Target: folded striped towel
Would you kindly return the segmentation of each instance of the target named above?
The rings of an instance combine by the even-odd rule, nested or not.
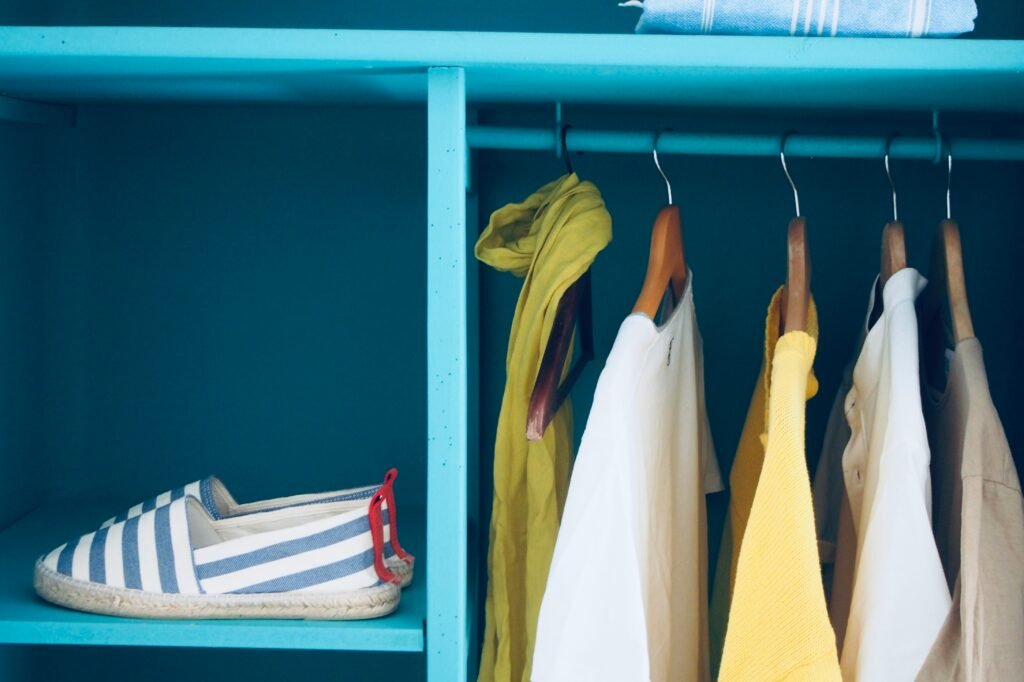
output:
[[[763,35],[817,36],[929,37],[952,37],[973,31],[977,12],[975,0],[629,0],[619,5],[643,8],[643,13],[636,27],[636,33]]]

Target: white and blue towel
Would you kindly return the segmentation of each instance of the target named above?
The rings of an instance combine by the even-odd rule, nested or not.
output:
[[[977,10],[974,0],[631,0],[619,4],[625,6],[642,7],[643,13],[636,27],[636,33],[756,35],[793,36],[952,37],[973,31]]]
[[[331,504],[299,511],[286,509],[237,519],[215,520],[199,500],[183,492],[165,505],[155,505],[56,548],[43,558],[43,564],[52,571],[79,581],[158,594],[211,595],[293,593],[338,593],[378,586],[389,578],[376,559],[382,549],[371,528],[372,512],[364,505],[356,509]]]

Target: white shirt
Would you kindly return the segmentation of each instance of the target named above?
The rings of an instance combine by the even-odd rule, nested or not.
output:
[[[539,617],[531,678],[536,682],[629,682],[708,679],[707,606],[707,569],[705,493],[723,489],[705,412],[701,341],[694,314],[690,274],[681,300],[661,327],[643,315],[629,315],[622,324],[599,381],[574,470]]]
[[[930,455],[921,403],[917,321],[914,301],[927,282],[916,270],[906,268],[892,275],[882,293],[884,312],[867,334],[853,372],[853,386],[846,398],[846,415],[852,434],[843,456],[844,477],[857,539],[856,560],[851,608],[840,659],[844,681],[913,680],[919,671],[950,609],[951,598],[934,538],[931,521]]]

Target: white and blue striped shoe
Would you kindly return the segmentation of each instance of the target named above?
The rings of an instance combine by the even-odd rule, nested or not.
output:
[[[35,564],[35,588],[39,595],[52,603],[79,610],[110,615],[156,618],[288,618],[341,620],[378,617],[396,610],[400,597],[399,579],[384,565],[384,494],[380,491],[355,508],[350,500],[284,507],[269,511],[216,519],[196,497],[184,494],[56,548]]]
[[[354,509],[366,503],[379,491],[384,495],[384,555],[386,567],[400,578],[401,587],[407,587],[413,579],[415,558],[404,550],[399,541],[394,485],[399,471],[394,468],[388,471],[382,483],[335,491],[276,498],[255,502],[239,504],[220,480],[214,475],[161,494],[135,506],[115,517],[108,519],[101,527],[106,527],[138,516],[142,513],[167,505],[180,497],[193,496],[201,503],[213,519],[222,519],[254,514],[260,514],[285,508],[331,503],[350,502]]]

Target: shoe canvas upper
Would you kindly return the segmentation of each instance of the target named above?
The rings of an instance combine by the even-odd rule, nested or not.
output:
[[[286,508],[325,504],[351,503],[352,509],[364,508],[372,496],[383,487],[378,484],[322,493],[296,495],[242,504],[237,503],[225,485],[214,475],[160,494],[134,506],[117,516],[107,519],[100,528],[105,528],[167,505],[181,498],[191,496],[200,503],[212,519],[219,520],[254,514],[264,514]],[[384,513],[384,557],[386,561],[394,561],[397,554],[391,543],[391,527],[388,514]],[[386,501],[382,507],[387,513],[388,507]]]
[[[183,494],[166,504],[153,507],[58,547],[43,558],[45,567],[76,580],[161,594],[237,594],[294,592],[335,593],[375,586],[383,582],[375,565],[375,549],[368,504],[355,509],[345,502],[287,508],[227,519],[215,519],[197,498]]]

